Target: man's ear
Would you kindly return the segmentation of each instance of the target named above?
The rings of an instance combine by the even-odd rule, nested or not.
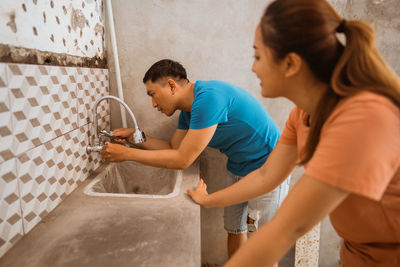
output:
[[[177,89],[177,85],[176,83],[173,79],[169,79],[168,78],[167,83],[170,89],[172,95],[174,95]]]
[[[295,53],[292,52],[287,54],[284,60],[284,69],[285,77],[289,78],[290,77],[291,77],[299,72],[302,66],[303,60],[297,53]]]

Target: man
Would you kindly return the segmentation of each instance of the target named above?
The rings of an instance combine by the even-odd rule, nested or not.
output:
[[[170,141],[166,141],[147,136],[146,141],[140,145],[143,149],[131,148],[117,144],[108,143],[101,152],[103,159],[110,161],[119,161],[130,160],[157,167],[176,169],[184,169],[190,166],[204,149],[208,146],[218,149],[228,157],[227,168],[229,172],[227,184],[231,185],[247,174],[261,167],[276,144],[280,135],[279,129],[259,102],[246,91],[238,87],[222,81],[197,81],[193,84],[188,80],[184,67],[179,63],[168,59],[164,59],[153,64],[143,78],[148,95],[152,98],[152,105],[167,116],[173,115],[176,110],[181,110],[178,126]],[[224,208],[224,226],[228,233],[228,253],[230,257],[247,239],[247,226],[248,202]],[[257,205],[257,210],[249,211],[252,220],[257,220],[258,224],[262,224],[271,219],[283,199],[287,195],[288,183],[283,183],[280,187],[259,199],[249,202],[250,209],[252,204]],[[117,141],[122,142],[123,138],[131,140],[135,129],[125,128],[113,130],[114,135],[120,137]]]

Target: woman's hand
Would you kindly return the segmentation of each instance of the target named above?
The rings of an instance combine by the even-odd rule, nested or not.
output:
[[[114,134],[115,138],[112,140],[121,144],[125,144],[128,140],[128,142],[132,141],[133,137],[133,133],[135,132],[135,129],[129,128],[119,128],[112,131],[110,131]]]
[[[187,190],[187,194],[191,197],[194,202],[205,207],[206,207],[206,203],[208,195],[207,189],[207,185],[204,183],[203,179],[200,179],[198,183],[197,187],[194,191],[190,189]]]
[[[126,159],[126,155],[130,150],[131,149],[127,147],[119,144],[110,143],[106,143],[100,152],[102,157],[105,161],[114,162],[118,162],[125,161]]]

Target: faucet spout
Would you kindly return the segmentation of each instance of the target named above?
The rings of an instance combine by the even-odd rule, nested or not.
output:
[[[134,115],[132,111],[127,104],[120,99],[114,96],[108,95],[109,96],[104,96],[99,99],[95,102],[93,110],[94,118],[94,145],[92,146],[88,146],[86,150],[88,152],[87,153],[100,151],[102,147],[100,144],[98,128],[98,119],[97,108],[100,102],[104,100],[109,99],[115,100],[121,104],[128,112],[131,118],[134,123],[135,131],[133,135],[134,142],[137,143],[142,143],[146,141],[145,135],[144,134],[139,128],[137,124],[137,122]]]

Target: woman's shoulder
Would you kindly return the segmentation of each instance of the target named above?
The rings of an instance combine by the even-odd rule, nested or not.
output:
[[[355,106],[359,105],[364,106],[366,105],[387,107],[394,110],[399,110],[399,108],[389,97],[373,92],[364,90],[353,95],[346,97],[338,103],[338,108],[345,108],[351,106]]]
[[[340,117],[345,117],[348,119],[362,119],[383,118],[387,121],[388,120],[400,121],[400,107],[393,102],[390,98],[380,94],[369,91],[363,91],[353,95],[343,98],[338,104],[332,113],[330,117],[327,122],[332,121]]]

